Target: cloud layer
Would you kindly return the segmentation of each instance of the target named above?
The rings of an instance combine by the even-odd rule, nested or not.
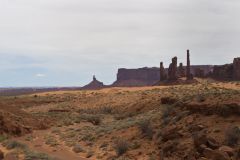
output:
[[[0,0],[0,72],[1,76],[0,81],[0,86],[50,86],[66,85],[71,86],[84,84],[91,80],[93,74],[96,74],[99,79],[109,84],[114,81],[118,67],[123,67],[127,68],[149,66],[158,66],[159,62],[164,61],[167,66],[172,56],[178,56],[180,61],[185,62],[185,50],[189,48],[191,52],[192,63],[197,64],[221,64],[231,62],[233,58],[239,56],[240,26],[239,18],[240,12],[240,1],[236,0],[224,0],[220,1],[214,0],[201,0],[197,1],[189,0],[89,0],[85,1],[75,0],[43,0],[39,1],[27,0]],[[47,75],[47,76],[39,78],[37,74]]]

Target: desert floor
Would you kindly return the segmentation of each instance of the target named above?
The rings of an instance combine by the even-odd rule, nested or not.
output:
[[[116,159],[121,160],[155,160],[162,159],[167,160],[184,159],[188,160],[199,159],[214,159],[215,152],[233,159],[238,156],[240,137],[240,82],[215,82],[206,80],[202,80],[197,84],[151,87],[123,88],[112,88],[90,91],[62,91],[19,96],[15,97],[0,97],[0,149],[4,154],[6,160],[22,159],[31,160],[46,160],[50,159],[65,160],[97,159],[108,160]],[[239,133],[237,132],[232,135],[233,129],[239,129]],[[222,151],[224,147],[232,151]],[[232,143],[232,138],[235,138]],[[205,138],[203,141],[201,137]]]

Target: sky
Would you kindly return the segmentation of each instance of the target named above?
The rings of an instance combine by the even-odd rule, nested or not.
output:
[[[188,0],[0,0],[0,87],[53,86],[83,86],[92,80],[92,76],[96,75],[97,79],[104,82],[106,84],[110,84],[115,81],[118,68],[138,68],[146,66],[151,67],[159,66],[159,62],[162,60],[167,68],[173,56],[178,56],[178,62],[186,63],[186,50],[190,48],[191,54],[191,64],[220,64],[231,63],[234,57],[240,57],[240,0]]]

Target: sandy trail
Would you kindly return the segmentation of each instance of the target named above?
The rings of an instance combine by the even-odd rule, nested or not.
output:
[[[47,154],[60,160],[86,160],[86,158],[84,158],[75,153],[68,147],[63,144],[59,141],[59,145],[53,147],[49,147],[51,146],[45,144],[45,141],[44,136],[50,133],[50,130],[46,130],[42,131],[35,131],[30,135],[34,137],[32,141],[26,141],[26,136],[14,139],[22,143],[27,145],[29,148],[31,150]]]

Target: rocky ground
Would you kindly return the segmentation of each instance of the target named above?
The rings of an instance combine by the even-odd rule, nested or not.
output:
[[[118,160],[186,160],[236,160],[240,158],[240,82],[216,82],[205,80],[201,80],[199,84],[179,85],[155,87],[123,88],[111,88],[93,91],[71,91],[40,93],[42,94],[13,97],[4,97],[0,98],[0,160],[3,156],[7,160],[44,160],[55,159],[64,160],[68,159],[75,160],[87,159]]]

